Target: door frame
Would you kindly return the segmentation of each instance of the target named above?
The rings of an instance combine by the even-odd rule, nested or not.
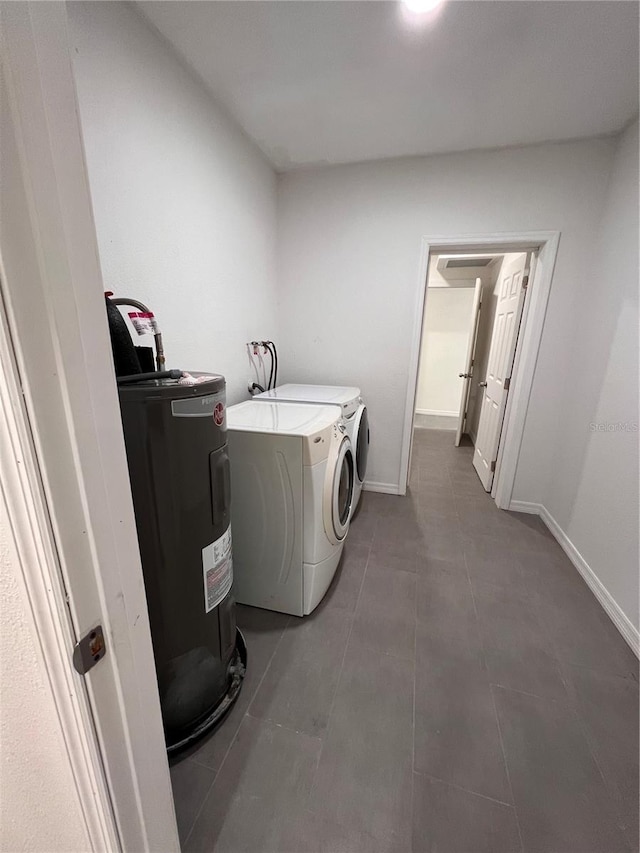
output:
[[[92,850],[180,851],[163,730],[148,616],[104,302],[102,278],[79,120],[65,3],[3,3],[0,37],[1,73],[7,89],[10,130],[15,136],[16,155],[6,162],[21,181],[16,200],[25,210],[2,235],[0,366],[5,377],[0,386],[0,400],[16,456],[2,455],[2,488],[18,550],[19,580],[27,591],[31,616],[51,687]],[[86,676],[79,676],[72,664],[73,645],[84,633],[100,623],[103,627],[107,653]],[[34,263],[26,274],[17,260],[26,245]]]
[[[503,424],[495,475],[491,494],[499,508],[508,509],[511,501],[530,397],[560,239],[560,231],[525,231],[521,232],[492,232],[481,234],[444,235],[426,236],[422,237],[419,267],[414,303],[414,308],[399,476],[399,494],[406,494],[409,475],[420,352],[425,309],[428,292],[427,281],[429,262],[432,255],[444,252],[483,252],[508,253],[535,249],[534,268],[524,306],[513,369],[513,390],[509,394]]]
[[[68,664],[76,638],[64,600],[65,590],[60,581],[60,570],[48,512],[41,485],[41,475],[35,453],[14,346],[11,339],[2,291],[2,283],[5,279],[0,258],[0,434],[4,435],[0,447],[0,498],[16,553],[15,576],[26,601],[41,668],[46,675],[56,712],[57,722],[63,737],[86,833],[92,850],[119,850],[120,842],[101,757],[94,731],[90,703],[86,691],[78,688],[77,677]]]
[[[454,443],[457,448],[463,435],[468,413],[471,384],[473,377],[473,369],[482,308],[482,294],[483,284],[481,278],[476,277],[474,287],[474,293],[473,308],[464,366],[465,371],[459,407],[458,422]]]

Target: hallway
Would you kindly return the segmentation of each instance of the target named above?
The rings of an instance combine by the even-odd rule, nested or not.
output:
[[[410,489],[406,498],[366,492],[349,534],[341,567],[323,604],[306,620],[240,606],[239,617],[249,648],[248,677],[238,703],[220,730],[171,770],[184,851],[326,853],[498,853],[517,850],[610,853],[638,848],[638,662],[539,518],[500,511],[484,492],[472,467],[470,447],[453,448],[451,432],[416,431]]]

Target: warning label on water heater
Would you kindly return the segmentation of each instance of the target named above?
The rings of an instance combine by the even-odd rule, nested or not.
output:
[[[231,528],[229,527],[221,537],[209,545],[202,549],[205,607],[207,613],[220,604],[231,588],[233,577],[231,538]]]
[[[159,334],[159,329],[156,320],[152,312],[129,312],[128,315],[138,335],[151,334]]]

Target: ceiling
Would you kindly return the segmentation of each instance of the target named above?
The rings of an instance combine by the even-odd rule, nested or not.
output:
[[[138,2],[138,8],[171,44],[280,171],[306,165],[349,162],[578,138],[618,132],[638,111],[638,2],[524,0],[506,2],[466,0],[445,3],[431,19],[405,15],[399,2],[300,0],[188,2]]]

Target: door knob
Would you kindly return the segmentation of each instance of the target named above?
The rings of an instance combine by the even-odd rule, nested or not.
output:
[[[478,383],[479,387],[487,387],[487,382],[485,381],[483,381]]]
[[[459,373],[459,378],[471,378],[471,374],[469,373]]]

